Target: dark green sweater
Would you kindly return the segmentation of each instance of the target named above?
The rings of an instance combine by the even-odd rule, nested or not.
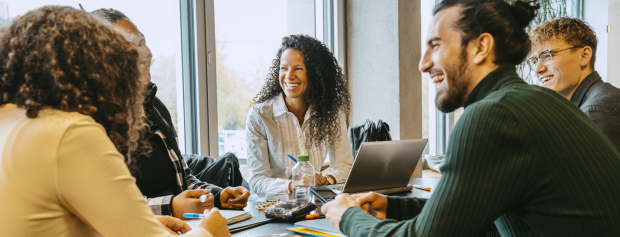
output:
[[[341,231],[350,236],[478,236],[494,222],[503,236],[620,236],[620,154],[605,136],[579,108],[552,90],[536,86],[527,85],[516,73],[514,66],[508,65],[499,68],[488,75],[477,85],[466,102],[464,113],[456,124],[450,137],[445,163],[441,169],[442,177],[431,198],[426,202],[422,199],[402,197],[388,197],[388,219],[381,221],[363,212],[360,208],[352,207],[345,212],[340,223]]]

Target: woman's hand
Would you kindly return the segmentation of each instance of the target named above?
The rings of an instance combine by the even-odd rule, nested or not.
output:
[[[329,180],[331,179],[334,185],[335,184],[336,180],[332,175],[322,176],[323,175],[319,172],[315,173],[316,186],[321,186],[328,185],[330,184]]]
[[[316,172],[318,173],[315,173],[316,186],[320,186],[329,185],[329,183],[327,177],[323,176],[322,175],[320,172]]]
[[[169,216],[158,216],[160,215],[156,216],[157,220],[165,227],[167,231],[173,234],[177,235],[180,233],[182,234],[187,232],[191,230],[190,226],[188,224],[181,220],[177,218]]]
[[[218,209],[214,207],[210,210],[205,210],[204,213],[206,215],[199,224],[199,226],[205,229],[212,235],[215,237],[230,237],[231,235],[229,232],[229,230],[226,219],[221,215]]]

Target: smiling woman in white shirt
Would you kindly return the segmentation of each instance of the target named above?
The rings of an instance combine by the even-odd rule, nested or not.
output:
[[[309,162],[315,167],[316,186],[344,182],[350,171],[353,159],[347,134],[346,117],[350,109],[350,95],[347,89],[347,82],[332,53],[319,41],[311,37],[303,35],[292,35],[283,38],[282,44],[273,63],[265,84],[254,100],[255,105],[249,111],[246,124],[246,131],[248,147],[248,166],[251,173],[250,186],[252,191],[263,197],[284,194],[292,192],[291,182],[292,170],[295,162],[287,157],[305,154],[310,156]],[[325,159],[329,159],[329,168],[319,173]]]
[[[216,209],[210,211],[197,228],[191,230],[187,224],[173,217],[155,217],[149,209],[128,169],[135,168],[136,150],[149,150],[139,139],[145,127],[143,105],[146,73],[138,62],[140,52],[131,38],[89,14],[69,7],[47,6],[27,13],[16,19],[0,36],[0,129],[0,227],[3,236],[171,236],[182,233],[186,236],[230,236],[225,220]],[[127,154],[127,161],[121,153]]]

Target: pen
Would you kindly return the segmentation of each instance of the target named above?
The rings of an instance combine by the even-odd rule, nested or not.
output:
[[[291,159],[296,163],[297,163],[297,161],[294,157],[289,154],[287,156]]]
[[[430,192],[431,188],[429,187],[425,187],[420,185],[414,184],[413,183],[413,187],[417,189],[428,191]]]
[[[183,217],[187,218],[191,218],[195,219],[200,218],[204,218],[205,216],[204,214],[190,213],[185,213],[184,212]]]

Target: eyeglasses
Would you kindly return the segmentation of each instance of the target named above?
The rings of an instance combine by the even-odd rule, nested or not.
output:
[[[549,49],[545,50],[540,53],[538,58],[536,57],[531,57],[526,60],[526,61],[528,65],[532,71],[535,71],[539,60],[540,59],[545,66],[551,64],[554,55],[553,54],[563,51],[575,48],[585,47],[586,46],[582,46],[578,45],[580,46],[573,46],[561,48],[553,49]]]

